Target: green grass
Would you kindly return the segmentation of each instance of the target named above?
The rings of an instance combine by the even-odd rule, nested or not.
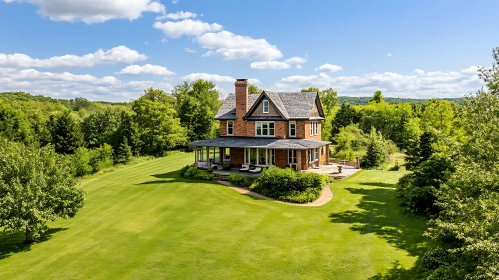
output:
[[[424,245],[423,231],[425,222],[409,218],[402,214],[394,198],[394,184],[402,173],[383,171],[361,171],[352,177],[332,184],[334,199],[322,207],[300,207],[251,198],[214,182],[196,181],[180,178],[178,172],[179,168],[193,161],[192,154],[178,154],[167,157],[148,161],[87,179],[80,185],[88,193],[85,207],[75,218],[51,223],[51,230],[44,240],[28,247],[21,244],[23,238],[22,234],[0,233],[0,279],[146,279],[354,279],[408,277]]]

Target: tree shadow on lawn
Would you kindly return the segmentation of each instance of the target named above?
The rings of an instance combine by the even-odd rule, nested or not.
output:
[[[201,183],[219,185],[221,184],[211,180],[203,180],[184,178],[180,176],[180,170],[175,170],[177,171],[173,171],[165,173],[159,174],[155,174],[151,175],[151,176],[161,180],[155,180],[147,181],[136,184],[137,185],[161,184],[184,183]]]
[[[52,235],[60,231],[68,230],[66,228],[50,228],[37,240],[33,243],[24,243],[25,237],[25,232],[10,232],[0,231],[0,260],[7,258],[16,253],[22,252],[26,252],[30,250],[32,245],[39,243],[44,242],[50,239]]]

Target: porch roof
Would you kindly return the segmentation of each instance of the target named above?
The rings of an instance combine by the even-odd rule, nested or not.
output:
[[[320,147],[331,143],[331,142],[309,139],[290,139],[268,138],[246,137],[222,137],[218,138],[202,140],[188,143],[188,146],[202,146],[215,147],[238,148],[255,148],[278,149],[282,149],[305,150]]]

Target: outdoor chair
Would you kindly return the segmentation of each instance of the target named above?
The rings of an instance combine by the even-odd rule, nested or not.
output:
[[[239,169],[239,171],[246,172],[247,171],[251,171],[249,169],[249,165],[247,165],[243,164],[241,169]]]
[[[248,171],[251,173],[258,173],[262,171],[262,168],[260,167],[256,167],[255,169],[251,170]]]

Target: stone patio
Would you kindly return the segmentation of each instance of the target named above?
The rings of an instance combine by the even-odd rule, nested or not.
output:
[[[303,172],[312,172],[321,174],[326,175],[335,179],[336,180],[343,179],[348,177],[354,174],[360,170],[351,166],[332,164],[328,164],[330,165],[320,165],[319,168],[306,170],[302,171]],[[338,166],[342,166],[342,172],[338,174]]]

